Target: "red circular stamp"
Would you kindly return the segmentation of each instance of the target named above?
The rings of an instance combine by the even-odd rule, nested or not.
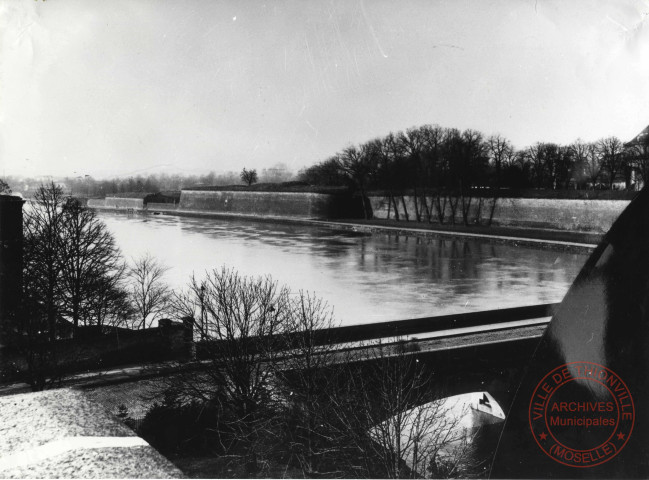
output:
[[[635,418],[635,411],[631,393],[622,379],[611,370],[601,365],[589,362],[572,362],[558,367],[549,372],[538,384],[532,395],[529,408],[529,424],[536,443],[552,459],[564,465],[579,468],[593,467],[606,462],[618,454],[627,443],[632,432]]]

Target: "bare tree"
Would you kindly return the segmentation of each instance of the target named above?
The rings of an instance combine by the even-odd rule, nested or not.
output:
[[[613,190],[613,186],[617,178],[624,168],[626,160],[623,144],[617,137],[607,137],[597,141],[597,150],[601,158],[603,170],[607,173],[609,185],[609,189]]]
[[[11,188],[10,188],[9,184],[2,179],[0,179],[0,194],[6,195],[10,195],[12,192]]]
[[[241,180],[249,186],[258,181],[258,177],[256,169],[254,169],[248,170],[244,167],[240,175]]]
[[[567,189],[573,174],[574,159],[572,149],[553,143],[545,143],[543,146],[543,157],[546,165],[547,179],[547,187],[553,189]]]
[[[126,270],[126,266],[122,264],[111,276],[105,276],[97,280],[92,282],[90,286],[93,290],[86,308],[86,312],[88,323],[99,327],[108,326],[122,326],[126,324],[127,320],[135,314],[129,293],[125,284]]]
[[[370,178],[375,173],[375,168],[379,161],[378,151],[374,147],[371,142],[360,147],[350,146],[344,149],[338,156],[338,163],[339,167],[356,185],[360,192],[364,213],[364,217],[368,219],[369,206],[367,205],[366,192],[367,184]]]
[[[75,333],[79,325],[91,323],[91,306],[103,303],[103,297],[108,293],[107,286],[114,285],[122,270],[119,260],[119,252],[112,237],[102,222],[90,211],[81,206],[76,200],[65,197],[61,188],[52,182],[39,187],[29,208],[25,209],[23,229],[24,237],[24,285],[21,324],[16,327],[16,344],[21,345],[27,361],[29,382],[34,390],[40,390],[56,383],[65,373],[65,366],[69,363],[71,353],[62,351],[59,340]]]
[[[424,171],[426,170],[423,159],[427,139],[425,127],[420,128],[410,128],[399,134],[399,142],[403,144],[406,164],[406,172],[410,177],[407,182],[413,189],[413,197],[416,221],[421,222],[422,213],[418,203],[418,184],[421,184],[424,179]]]
[[[369,360],[352,367],[348,379],[350,383],[346,389],[338,389],[334,400],[338,407],[333,412],[341,416],[342,424],[347,425],[349,442],[355,447],[357,460],[365,475],[389,478],[410,478],[452,476],[466,473],[459,471],[467,461],[468,443],[462,430],[458,429],[460,421],[456,415],[450,415],[448,405],[442,400],[433,377],[416,355],[399,348],[379,346],[373,350]],[[341,392],[349,392],[341,398]]]
[[[327,329],[335,325],[329,306],[311,294],[300,292],[293,295],[284,287],[280,287],[268,277],[256,278],[242,277],[230,270],[209,271],[203,279],[192,279],[189,289],[176,295],[175,308],[178,316],[193,316],[200,338],[196,352],[200,363],[165,378],[165,400],[165,404],[178,411],[201,410],[201,434],[223,458],[227,458],[229,467],[238,470],[245,468],[245,475],[257,474],[270,461],[292,469],[299,468],[304,476],[333,474],[342,475],[343,469],[335,466],[335,455],[339,447],[330,435],[331,390],[336,387],[338,379],[336,372],[347,371],[343,364],[337,363],[338,353],[328,345]],[[150,393],[159,399],[160,389]],[[338,427],[334,433],[343,431]]]
[[[388,204],[394,206],[394,214],[395,220],[400,221],[399,209],[395,197],[395,190],[402,187],[398,173],[399,169],[399,163],[404,154],[404,149],[401,140],[401,133],[395,134],[391,133],[380,141],[379,161],[377,168],[382,184],[388,189]],[[404,210],[404,216],[407,215],[407,210]]]
[[[58,318],[61,313],[61,287],[60,282],[63,265],[60,253],[64,247],[61,234],[64,217],[62,211],[64,196],[62,189],[52,182],[46,185],[41,185],[35,192],[31,208],[25,210],[23,229],[24,233],[24,286],[26,293],[25,298],[33,301],[30,310],[33,315],[38,311],[44,316],[46,325],[42,325],[48,333],[49,340],[53,341],[57,340],[57,328]],[[36,320],[33,316],[26,321]]]
[[[224,393],[242,417],[255,408],[259,397],[267,387],[271,373],[268,362],[276,356],[277,336],[286,332],[289,325],[290,302],[288,289],[280,286],[269,277],[250,278],[241,276],[234,271],[225,268],[208,272],[202,281],[192,278],[188,291],[176,295],[174,305],[176,312],[185,317],[199,318],[195,325],[203,341],[203,353],[215,365],[209,371],[214,380],[211,385],[206,385],[201,399],[209,399],[218,394]],[[220,391],[223,386],[226,392]]]
[[[462,404],[456,405],[451,397],[450,402],[443,399],[434,400],[397,413],[370,429],[369,434],[375,445],[380,447],[377,457],[382,459],[390,478],[414,477],[423,478],[457,477],[466,475],[466,465],[474,462],[469,460],[470,444],[474,435],[461,427],[461,418],[468,413],[469,407]]]
[[[87,311],[91,303],[97,304],[98,299],[93,296],[103,297],[105,292],[96,286],[114,284],[112,277],[119,277],[122,271],[121,256],[113,237],[104,224],[92,210],[86,208],[76,199],[68,197],[61,207],[62,220],[60,248],[58,253],[61,261],[61,276],[62,310],[72,321],[75,331],[81,322],[86,326],[89,322]]]
[[[532,182],[536,188],[541,188],[544,186],[547,175],[546,169],[547,167],[543,153],[543,143],[537,142],[524,150],[522,154],[527,164],[529,164],[532,176]]]
[[[585,156],[584,171],[591,186],[591,188],[595,188],[601,177],[603,166],[603,158],[595,143],[587,143],[585,149]]]
[[[475,130],[468,129],[464,131],[459,139],[459,154],[454,159],[454,164],[452,170],[454,173],[454,180],[457,186],[460,197],[462,218],[465,225],[469,225],[469,214],[473,197],[471,188],[481,184],[485,175],[488,159],[486,146],[481,133]],[[476,221],[480,220],[477,216]]]
[[[337,156],[333,156],[319,163],[300,171],[298,175],[299,180],[306,182],[313,185],[324,185],[328,186],[337,185],[345,185],[349,183],[349,178],[340,170]]]
[[[198,346],[198,356],[205,360],[198,371],[174,379],[172,387],[182,393],[183,397],[216,405],[221,419],[220,443],[228,454],[241,456],[245,462],[247,475],[255,473],[266,449],[275,447],[277,442],[268,442],[268,438],[276,435],[277,409],[272,407],[277,400],[273,393],[274,365],[278,358],[283,336],[289,325],[290,303],[288,288],[278,286],[270,277],[247,278],[224,268],[208,272],[202,282],[192,278],[189,290],[176,296],[175,309],[181,316],[197,318],[196,326],[203,341]]]
[[[588,183],[589,177],[588,169],[589,151],[589,144],[580,139],[577,139],[568,147],[572,154],[574,161],[574,176],[578,187],[583,188]],[[599,169],[597,172],[597,176],[599,176]]]
[[[287,437],[284,441],[289,456],[295,458],[304,477],[331,474],[328,460],[334,447],[331,441],[331,429],[329,423],[331,412],[329,399],[342,369],[334,364],[338,353],[329,343],[325,335],[329,329],[338,325],[328,304],[312,294],[301,291],[291,300],[290,309],[287,345],[289,354],[281,363],[281,367],[276,373],[286,406],[286,424],[290,424],[292,428],[286,430]]]
[[[498,189],[502,183],[502,169],[509,164],[514,153],[514,148],[510,141],[500,135],[493,135],[487,138],[486,142],[489,159],[494,168],[495,180],[494,184]]]
[[[503,169],[507,167],[511,162],[514,155],[514,148],[510,141],[499,135],[493,135],[486,139],[486,146],[490,162],[493,166],[494,170],[494,179],[492,183],[492,204],[489,212],[488,225],[491,225],[495,211],[497,202],[503,182]]]
[[[149,254],[135,260],[131,266],[127,269],[127,275],[130,285],[129,289],[133,310],[135,312],[136,320],[135,327],[141,329],[150,327],[167,308],[171,293],[168,286],[164,282],[164,275],[168,268],[161,264]]]
[[[634,170],[639,173],[643,183],[646,186],[649,182],[649,137],[645,135],[645,136],[635,140],[626,146],[630,161],[632,162]]]

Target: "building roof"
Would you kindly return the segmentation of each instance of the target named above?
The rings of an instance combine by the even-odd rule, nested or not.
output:
[[[624,145],[627,147],[635,145],[647,143],[649,140],[649,126],[648,126],[642,130],[638,135]]]

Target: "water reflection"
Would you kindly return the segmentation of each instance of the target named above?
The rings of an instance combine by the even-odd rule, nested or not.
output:
[[[334,306],[336,317],[345,323],[362,323],[560,301],[585,259],[585,255],[463,239],[414,237],[394,234],[368,234],[317,227],[257,222],[158,216],[147,216],[101,213],[125,255],[133,258],[149,251],[171,268],[166,280],[176,288],[184,287],[193,272],[200,277],[204,271],[225,265],[247,275],[270,275],[295,290],[303,289],[315,292]]]

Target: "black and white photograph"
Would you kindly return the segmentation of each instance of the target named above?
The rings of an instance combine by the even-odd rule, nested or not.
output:
[[[649,478],[649,185],[649,23],[649,0],[167,0],[0,0],[0,478]]]

